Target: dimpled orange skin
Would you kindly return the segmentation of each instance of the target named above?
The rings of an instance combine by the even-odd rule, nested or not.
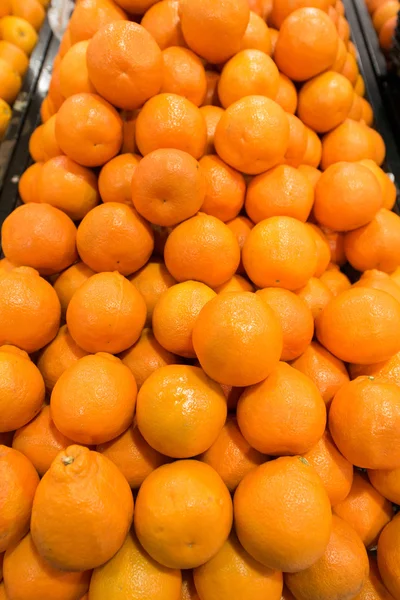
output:
[[[204,200],[200,210],[203,212],[214,216],[225,222],[229,221],[237,217],[243,207],[246,191],[246,184],[243,175],[225,164],[218,156],[211,154],[203,157],[199,162],[200,168],[205,178],[206,184],[206,190]]]
[[[221,387],[213,381],[199,368],[186,365],[168,365],[159,369],[148,377],[140,389],[137,400],[136,417],[139,430],[148,443],[160,453],[176,458],[189,458],[197,455],[207,450],[214,442],[218,436],[225,422],[227,414],[227,402]]]
[[[210,561],[194,570],[194,579],[196,587],[201,597],[210,600],[219,600],[223,598],[231,598],[231,600],[240,600],[247,597],[253,600],[281,600],[283,581],[282,573],[263,566],[246,552],[238,540],[236,535],[233,531],[221,549]]]
[[[73,12],[67,31],[69,32],[70,43],[73,44],[83,40],[91,39],[98,30],[111,22],[121,19],[127,19],[126,13],[118,6],[113,2],[109,0],[82,0]]]
[[[289,124],[284,111],[277,103],[270,99],[262,96],[252,95],[241,99],[231,104],[222,116],[217,126],[214,139],[214,145],[219,156],[228,164],[239,171],[248,174],[259,174],[271,168],[282,161],[286,152],[289,142]]]
[[[197,356],[203,368],[208,375],[220,383],[239,387],[255,384],[267,377],[278,363],[282,349],[282,330],[278,319],[273,311],[259,298],[251,292],[233,292],[219,295],[204,306],[194,326],[192,341]]]
[[[371,483],[377,491],[390,501],[396,504],[400,504],[400,468],[395,469],[384,469],[368,470],[368,476]]]
[[[32,538],[29,533],[19,543],[8,550],[5,556],[4,565],[4,580],[8,597],[17,600],[41,600],[45,598],[57,598],[57,600],[78,600],[88,590],[91,575],[90,571],[74,573],[61,571],[50,566],[40,555],[33,544]]]
[[[353,600],[394,600],[394,597],[390,593],[383,583],[382,578],[379,571],[376,557],[370,554],[369,557],[369,575],[361,591]]]
[[[267,378],[259,384],[247,388],[240,397],[237,409],[238,424],[242,433],[251,446],[266,454],[278,456],[302,454],[312,448],[322,436],[326,426],[326,411],[324,403],[314,383],[306,376],[283,362],[279,362],[277,366]]]
[[[207,91],[207,79],[205,69],[200,58],[189,49],[180,47],[168,47],[162,52],[163,64],[163,80],[160,92],[173,93],[186,97],[197,106],[201,106],[204,102]]]
[[[135,170],[141,159],[139,155],[128,152],[117,156],[103,166],[99,175],[98,184],[99,182],[99,192],[103,202],[119,202],[130,205],[132,203],[131,184],[132,177]]]
[[[24,536],[28,532],[33,500],[39,483],[39,477],[31,462],[18,451],[0,444],[0,473],[2,484],[0,495],[0,553],[5,551]]]
[[[396,600],[400,594],[399,546],[398,542],[400,531],[400,517],[396,515],[388,525],[384,529],[380,536],[378,543],[378,553],[377,557],[379,570],[381,576],[384,584]]]
[[[313,468],[302,457],[282,457],[259,466],[248,474],[239,485],[234,495],[234,508],[235,528],[240,542],[251,556],[269,568],[290,572],[296,572],[307,568],[322,556],[328,544],[332,521],[330,501],[321,480]],[[294,490],[293,494],[288,494],[288,489]]]
[[[137,497],[134,523],[137,536],[145,550],[160,564],[173,568],[194,568],[203,564],[216,554],[228,537],[232,526],[233,513],[231,497],[228,490],[220,477],[210,466],[196,460],[182,460],[160,467],[151,473],[143,483]]]
[[[107,442],[124,432],[132,421],[136,402],[137,386],[131,371],[117,358],[104,353],[83,357],[68,368],[61,376],[54,387],[51,396],[51,416],[57,428],[66,436],[81,444],[97,444]]]
[[[87,352],[108,352],[116,354],[125,350],[137,341],[144,326],[146,318],[146,305],[144,299],[132,284],[118,273],[98,273],[90,278],[77,290],[72,298],[67,310],[67,323],[70,334],[76,343]]]
[[[272,52],[272,44],[269,29],[264,19],[258,14],[251,9],[249,20],[245,33],[241,41],[240,49],[256,49],[264,52],[270,56]]]
[[[141,20],[141,24],[151,34],[158,44],[161,50],[171,47],[182,46],[186,46],[182,33],[179,15],[179,0],[167,0],[162,4],[158,2],[148,9]]]
[[[133,514],[133,498],[127,481],[114,464],[102,455],[81,446],[74,445],[59,453],[40,483],[36,492],[32,511],[31,532],[33,541],[40,555],[53,566],[62,570],[79,571],[95,568],[110,559],[120,548],[130,528]]]

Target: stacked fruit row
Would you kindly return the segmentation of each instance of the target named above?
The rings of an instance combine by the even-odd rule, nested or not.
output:
[[[39,31],[45,18],[45,8],[50,0],[1,0],[0,7],[0,143],[6,131],[12,115],[12,106],[21,88],[22,80],[29,66],[29,57],[37,43]]]
[[[400,3],[396,0],[366,0],[367,9],[371,16],[372,22],[378,37],[380,45],[385,54],[388,54],[393,44],[394,33],[397,25],[398,16],[400,9]]]
[[[251,0],[79,0],[56,58],[48,96],[42,107],[43,122],[30,138],[33,163],[20,180],[21,205],[4,222],[1,234],[5,258],[0,263],[0,445],[0,554],[4,564],[0,600],[276,600],[400,600],[400,517],[395,517],[393,503],[400,503],[400,217],[391,211],[396,201],[396,186],[381,168],[386,150],[380,134],[371,127],[373,118],[340,0]],[[341,268],[348,263],[361,274],[353,285]]]

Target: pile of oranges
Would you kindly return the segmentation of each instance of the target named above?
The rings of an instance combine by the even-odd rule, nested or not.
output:
[[[379,39],[380,46],[385,53],[388,53],[392,46],[394,33],[396,28],[398,18],[398,14],[400,10],[400,3],[396,0],[366,0],[367,9],[371,16],[373,24]]]
[[[22,80],[29,66],[29,57],[37,43],[39,31],[45,18],[45,9],[51,0],[1,0],[0,5],[0,143],[6,131],[12,115],[11,108],[21,88]]]
[[[5,257],[0,263],[0,516],[1,600],[400,600],[400,516],[395,516],[395,505],[400,503],[400,217],[391,211],[396,201],[396,186],[382,168],[386,147],[372,120],[341,0],[189,0],[79,0],[59,50],[40,125],[29,142],[34,163],[19,180],[22,203],[4,222],[0,238]],[[341,269],[346,263],[361,274],[354,284]]]

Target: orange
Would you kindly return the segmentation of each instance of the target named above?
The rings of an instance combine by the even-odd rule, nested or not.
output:
[[[10,214],[4,222],[2,228],[2,244],[4,253],[15,265],[28,266],[38,270],[43,275],[49,275],[57,273],[68,267],[77,259],[76,244],[76,228],[71,219],[61,211],[48,204],[29,203],[19,207]]]
[[[163,81],[163,64],[161,52],[153,37],[142,26],[135,23],[120,20],[109,24],[98,31],[90,41],[87,50],[87,67],[90,80],[100,95],[114,105],[127,110],[132,110],[140,107],[150,98],[159,92]]]
[[[349,376],[343,362],[338,359],[317,342],[313,342],[305,349],[304,353],[291,363],[293,367],[309,377],[314,383],[318,389],[325,403],[329,406],[333,398],[343,385],[349,382]]]
[[[229,415],[225,424],[218,436],[212,445],[200,456],[200,460],[211,466],[220,476],[230,491],[233,492],[245,475],[255,467],[267,461],[267,457],[252,447],[245,439],[240,431],[235,416]]]
[[[127,430],[109,442],[103,443],[97,446],[96,450],[113,462],[120,470],[127,480],[131,488],[135,489],[139,488],[148,475],[157,468],[170,460],[158,452],[147,443],[141,434],[137,426],[136,421]]]
[[[250,12],[247,0],[228,0],[223,3],[216,3],[212,0],[184,0],[179,7],[183,35],[188,46],[197,54],[211,63],[223,63],[238,51],[249,21]]]
[[[181,29],[179,14],[179,0],[163,0],[152,5],[144,15],[141,21],[141,25],[151,34],[159,46],[161,50],[174,46],[186,46]]]
[[[342,161],[346,161],[353,162],[368,158],[375,158],[374,142],[367,127],[360,123],[350,119],[347,119],[323,138],[322,149],[321,167],[324,170],[335,162]]]
[[[244,550],[233,531],[230,536],[218,553],[208,562],[194,570],[194,581],[201,598],[209,600],[215,600],[223,598],[229,598],[235,600],[248,596],[255,600],[261,600],[267,598],[271,600],[280,600],[283,584],[282,573],[261,565]]]
[[[71,47],[72,45],[71,35],[69,25],[68,25],[64,32],[64,33],[61,38],[58,54],[60,57],[62,59]],[[79,41],[75,41],[76,44]]]
[[[40,113],[42,124],[46,123],[48,119],[56,113],[56,110],[50,97],[47,95],[43,101],[41,105]]]
[[[347,53],[347,49],[345,44],[341,38],[338,39],[338,44],[336,56],[335,61],[331,68],[333,72],[334,71],[340,74],[342,70],[346,60]]]
[[[353,87],[355,86],[359,73],[359,72],[356,60],[348,51],[346,57],[341,73],[345,78],[347,78]]]
[[[286,152],[289,142],[289,124],[284,111],[278,104],[269,98],[261,96],[247,96],[230,105],[221,118],[217,126],[214,141],[216,150],[219,156],[228,164],[241,172],[254,175],[261,173],[281,162]]]
[[[154,308],[163,293],[176,283],[174,279],[169,273],[163,263],[155,261],[149,261],[145,266],[134,274],[129,279],[144,298],[147,309],[147,314],[146,325],[151,325]]]
[[[187,152],[198,160],[204,153],[207,141],[207,133],[205,121],[198,107],[187,99],[175,94],[168,94],[164,93],[155,96],[146,103],[139,114],[136,123],[136,143],[143,157],[154,150],[162,148],[173,148]]]
[[[131,181],[136,168],[140,161],[140,156],[129,153],[125,153],[117,156],[104,165],[101,169],[98,182],[100,195],[103,202],[118,202],[130,205],[132,202]]]
[[[307,127],[306,129],[308,136],[306,151],[304,155],[302,160],[304,164],[317,168],[320,165],[322,152],[322,145],[320,139],[314,131]]]
[[[237,241],[231,230],[216,217],[201,213],[178,225],[170,234],[167,240],[164,253],[165,265],[173,277],[179,282],[194,280],[200,281],[213,288],[226,282],[235,273],[240,261],[240,249]],[[224,258],[216,264],[215,259],[216,254]]]
[[[82,571],[99,566],[111,558],[122,545],[131,525],[133,510],[133,501],[131,491],[125,478],[114,464],[102,455],[81,446],[74,445],[60,452],[42,479],[37,489],[32,510],[31,533],[33,541],[40,555],[54,567],[67,571]],[[104,540],[102,544],[98,544],[100,539]]]
[[[279,86],[279,72],[274,62],[265,52],[254,49],[246,49],[240,51],[226,63],[222,71],[218,86],[218,95],[223,107],[227,109],[230,105],[246,96],[255,95],[264,96],[275,99]]]
[[[144,549],[160,564],[173,568],[193,568],[205,563],[217,553],[228,537],[232,524],[232,503],[229,492],[219,475],[209,466],[201,462],[192,460],[183,460],[159,467],[149,475],[142,485],[137,496],[134,522],[137,536]],[[172,493],[174,497],[173,501],[165,502],[166,498],[171,498]],[[205,496],[209,501],[204,502]]]
[[[263,453],[277,456],[301,454],[308,451],[319,441],[323,434],[326,422],[326,409],[320,393],[314,383],[304,374],[294,369],[284,362],[280,362],[265,380],[260,383],[245,390],[239,400],[237,410],[238,424],[243,435],[252,447]]]
[[[311,277],[305,285],[305,286],[296,291],[297,295],[303,300],[310,310],[314,319],[317,319],[321,312],[330,301],[333,295],[327,286],[319,279],[315,277]]]
[[[62,95],[66,98],[78,93],[96,93],[96,89],[90,79],[89,76],[86,60],[89,41],[84,40],[75,44],[67,51],[60,64],[60,87]]]
[[[341,388],[333,400],[329,415],[329,427],[333,438],[339,449],[346,458],[359,467],[371,469],[393,469],[400,466],[400,454],[397,450],[398,426],[400,415],[398,404],[399,389],[396,384],[369,377],[362,376],[355,379]]]
[[[271,217],[280,216],[292,217],[303,222],[307,220],[314,202],[314,190],[308,179],[297,169],[289,165],[280,165],[253,178],[248,187],[245,204],[246,213],[253,222],[257,223]]]
[[[356,471],[354,475],[353,483],[350,492],[346,498],[334,506],[334,513],[349,524],[358,534],[367,549],[376,546],[380,533],[393,516],[393,508],[391,503],[372,487],[365,476]]]
[[[372,142],[374,149],[373,154],[366,158],[372,158],[380,167],[384,161],[386,152],[385,144],[383,139],[377,130],[373,129],[369,127],[366,127],[367,134]]]
[[[44,163],[43,162],[39,162],[31,165],[21,176],[18,183],[18,192],[21,198],[24,203],[37,202],[39,201],[39,189],[38,191],[40,177]]]
[[[151,329],[145,328],[142,332],[140,337],[136,343],[130,348],[122,353],[120,357],[123,363],[130,369],[134,376],[139,390],[147,378],[156,370],[164,366],[171,364],[179,364],[180,358],[168,351],[159,344],[154,335]]]
[[[157,0],[116,0],[116,4],[120,6],[124,9],[129,13],[136,15],[141,15],[145,13],[151,6],[155,4]]]
[[[71,299],[76,290],[90,277],[96,273],[82,262],[77,262],[62,273],[57,279],[53,286],[59,299],[63,318],[65,319],[66,312]]]
[[[371,222],[382,205],[382,189],[377,178],[369,168],[359,163],[339,162],[328,167],[321,176],[316,186],[315,193],[315,200],[313,211],[316,219],[321,225],[337,231],[348,231],[356,229]]]
[[[342,456],[336,447],[331,437],[330,433],[326,431],[316,445],[312,447],[309,451],[303,454],[304,458],[312,465],[320,477],[324,485],[330,499],[331,505],[335,507],[338,503],[343,502],[348,496],[350,492],[353,480],[353,465]]]
[[[5,432],[15,430],[29,422],[40,410],[44,401],[45,395],[45,389],[43,379],[38,369],[25,353],[18,355],[7,351],[5,346],[4,349],[0,348],[0,409],[2,417],[0,424],[0,431]]]
[[[274,99],[287,113],[293,114],[296,112],[298,99],[297,91],[293,83],[287,76],[280,72],[279,77],[279,84],[277,93]]]
[[[44,405],[36,417],[26,425],[18,429],[15,433],[12,445],[14,449],[22,453],[30,460],[41,477],[50,468],[51,464],[61,450],[63,450],[73,443],[71,439],[68,438],[59,432],[52,421],[50,413],[50,406]]]
[[[215,152],[214,143],[214,137],[216,129],[220,119],[224,112],[222,108],[215,106],[206,105],[201,107],[200,110],[206,123],[207,133],[207,144],[205,150],[205,154],[212,154]]]
[[[71,299],[67,311],[67,323],[70,334],[76,343],[87,352],[107,352],[115,354],[127,349],[138,339],[145,323],[146,313],[146,306],[142,296],[130,282],[117,272],[95,274],[79,287]]]
[[[91,39],[98,30],[110,23],[119,20],[124,20],[128,18],[125,12],[111,0],[80,0],[72,14],[68,28],[70,35],[71,45],[80,41]]]
[[[7,597],[24,600],[39,600],[52,597],[62,600],[72,600],[80,597],[88,590],[91,573],[88,571],[75,573],[62,571],[51,566],[42,558],[35,547],[30,534],[28,534],[16,545],[7,551],[4,562],[4,581],[7,593]]]
[[[42,135],[44,128],[44,124],[38,126],[33,132],[29,140],[29,152],[34,162],[42,162],[45,160],[45,156],[43,147],[42,142]]]
[[[131,274],[146,264],[153,250],[154,244],[153,234],[149,225],[136,211],[133,207],[117,202],[107,202],[96,207],[89,212],[80,223],[77,234],[77,246],[80,257],[87,265],[95,271],[111,271],[116,270],[125,275]]]
[[[225,163],[216,155],[206,155],[200,159],[200,173],[202,173],[205,180],[205,196],[200,210],[204,213],[211,215],[225,222],[233,219],[238,215],[242,208],[244,203],[246,192],[246,184],[243,176]]]
[[[376,176],[381,187],[383,199],[383,207],[391,211],[396,201],[396,197],[397,193],[395,184],[392,180],[376,163],[376,162],[370,159],[365,159],[359,162],[370,169],[372,173]]]
[[[73,363],[61,374],[54,387],[51,396],[51,416],[57,429],[67,437],[81,444],[98,444],[108,442],[124,432],[133,420],[137,391],[136,383],[131,372],[118,358],[103,353],[84,357]]]
[[[284,159],[285,163],[297,168],[301,163],[307,149],[308,141],[308,133],[306,128],[300,119],[289,113],[287,113],[287,118],[289,122],[290,134],[288,147]]]
[[[190,50],[178,46],[166,48],[162,53],[163,64],[161,93],[174,93],[185,97],[197,106],[202,105],[206,95],[207,89],[207,81],[205,69],[201,60]]]
[[[340,293],[350,288],[351,284],[347,276],[338,269],[333,268],[329,268],[320,276],[320,279],[328,288],[332,293],[334,297]]]
[[[131,188],[133,205],[141,216],[155,225],[166,226],[176,225],[197,213],[202,205],[205,197],[206,185],[205,177],[195,158],[188,153],[180,150],[161,148],[146,155],[136,167],[132,177]]]
[[[8,104],[12,105],[16,99],[21,87],[21,78],[18,72],[4,59],[0,57],[0,98]],[[0,22],[0,29],[1,27],[1,20]]]
[[[43,154],[43,160],[46,161],[52,158],[57,157],[64,154],[59,145],[56,138],[55,128],[56,122],[56,115],[52,115],[43,125],[41,137],[41,142]]]
[[[45,162],[38,176],[38,198],[41,203],[46,203],[65,212],[72,220],[77,221],[81,220],[88,212],[98,204],[99,198],[96,175],[90,170],[76,163],[66,156],[58,156]]]
[[[388,274],[378,270],[368,270],[363,273],[358,281],[354,285],[354,287],[359,287],[361,286],[383,290],[392,296],[397,300],[400,301],[400,287]]]
[[[22,454],[16,450],[0,445],[0,468],[2,484],[2,492],[0,498],[0,529],[1,535],[0,552],[4,552],[24,536],[28,532],[33,500],[39,483],[39,477],[31,462]]]
[[[400,240],[399,236],[400,226],[400,219],[398,215],[390,211],[385,208],[381,208],[370,223],[354,231],[349,233],[345,236],[344,247],[347,259],[354,268],[363,271],[370,269],[377,269],[390,273],[395,270],[400,263]]]
[[[5,16],[10,15],[12,11],[11,6],[11,0],[4,0],[2,3],[0,11],[0,18],[4,17]]]
[[[398,337],[400,333],[400,307],[398,302],[391,296],[385,292],[377,289],[360,287],[356,287],[345,291],[332,299],[322,312],[316,323],[317,337],[320,343],[341,360],[361,364],[367,364],[388,359],[400,349],[400,341]]]
[[[63,96],[61,91],[60,70],[60,64],[55,66],[54,66],[48,92],[48,96],[53,106],[55,113],[59,110],[65,100],[64,96]]]
[[[387,53],[391,48],[393,44],[393,39],[395,32],[397,24],[397,16],[392,16],[384,23],[379,33],[379,43],[382,50]]]
[[[25,19],[18,16],[4,16],[0,22],[0,38],[3,40],[11,43],[18,47],[25,52],[25,54],[29,56],[32,52],[38,41],[38,36],[33,26]],[[25,7],[25,0],[20,4]]]
[[[354,95],[353,89],[349,81],[342,75],[333,71],[327,71],[307,82],[301,89],[299,93],[298,104],[298,114],[303,123],[318,133],[324,133],[340,125],[349,115],[352,106]]]
[[[339,598],[353,598],[359,593],[367,579],[369,571],[368,555],[357,533],[344,521],[333,515],[332,524],[332,530],[328,545],[323,555],[310,567],[298,573],[292,573],[286,574],[285,579],[286,584],[298,600],[305,600],[311,598],[324,598],[324,600],[335,600]]]
[[[309,222],[308,226],[312,233],[316,245],[317,253],[318,260],[316,269],[314,274],[318,279],[326,270],[330,262],[331,258],[331,252],[328,240],[322,230],[317,226]]]
[[[354,89],[353,95],[353,99],[351,108],[349,113],[348,114],[348,118],[358,121],[360,121],[362,117],[363,111],[363,105],[362,107],[361,97],[357,94],[355,90]]]
[[[362,111],[362,117],[368,126],[372,126],[373,118],[372,110],[368,101],[362,98],[365,94],[365,84],[364,80],[360,74],[357,79],[356,83],[354,87],[354,91],[361,97],[361,102],[363,110]],[[368,114],[367,119],[364,115]]]
[[[270,18],[271,23],[278,29],[280,29],[285,19],[297,9],[305,7],[311,7],[319,9],[327,14],[330,3],[329,0],[294,0],[279,0],[278,2],[274,2]]]
[[[11,4],[12,14],[23,19],[32,25],[36,31],[39,31],[44,21],[45,17],[45,11],[40,1],[38,0],[11,0]]]
[[[67,98],[59,110],[56,117],[56,139],[63,152],[70,158],[82,165],[90,167],[101,166],[112,158],[119,152],[122,141],[122,121],[116,110],[107,102],[99,96],[94,94],[80,93]]]
[[[11,108],[4,100],[0,98],[0,141],[2,140],[7,130],[12,117],[12,112]]]
[[[243,262],[247,275],[259,287],[281,287],[291,290],[296,290],[303,286],[315,272],[317,264],[317,250],[313,235],[306,225],[291,217],[283,216],[275,216],[260,222],[251,230],[243,247]]]
[[[246,217],[240,215],[226,223],[229,228],[234,234],[236,238],[239,245],[241,251],[250,231],[252,230],[253,224],[251,220]],[[240,273],[244,273],[244,268],[241,260],[237,272]]]
[[[254,286],[245,278],[240,275],[233,275],[231,279],[226,282],[226,283],[216,287],[215,290],[216,294],[231,292],[240,292],[245,291],[250,292],[254,292]]]
[[[256,294],[272,308],[279,320],[282,329],[283,337],[283,346],[281,356],[281,360],[286,361],[292,360],[300,356],[306,349],[309,345],[312,339],[314,331],[314,324],[311,312],[302,299],[292,292],[288,290],[276,288],[267,288],[256,291]]]
[[[258,297],[250,292],[221,293],[206,304],[201,311],[194,326],[192,340],[194,349],[202,367],[207,374],[221,384],[236,386],[248,386],[262,381],[275,369],[282,351],[282,332],[279,320],[272,309]]]
[[[249,19],[245,33],[241,41],[240,48],[241,50],[248,49],[254,49],[262,51],[271,56],[272,49],[270,33],[268,28],[262,16],[251,10]]]
[[[28,69],[29,63],[28,59],[24,51],[13,43],[1,39],[0,44],[0,58],[4,60],[9,63],[13,70],[17,71],[17,72],[22,78]]]
[[[333,265],[344,265],[347,261],[344,249],[344,245],[345,235],[344,233],[335,232],[328,228],[320,227],[325,236],[328,241],[331,251],[331,259]]]
[[[384,584],[394,598],[398,598],[400,591],[400,581],[398,551],[399,517],[395,516],[392,520],[384,529],[378,541],[378,565],[380,574]]]
[[[203,283],[192,281],[187,281],[172,286],[162,294],[155,305],[152,317],[152,324],[154,335],[159,344],[168,351],[181,356],[191,358],[196,357],[192,341],[193,328],[200,312],[205,305],[216,296],[215,292]]]
[[[338,35],[346,45],[348,44],[350,35],[350,27],[348,22],[345,17],[339,14],[338,15],[337,22],[336,26]],[[351,54],[350,57],[354,58]]]
[[[318,8],[306,8],[298,8],[286,18],[280,29],[274,53],[274,58],[279,70],[293,80],[298,81],[304,81],[330,68],[335,61],[338,42],[338,37],[336,29],[329,16]]]
[[[388,499],[391,502],[398,504],[400,496],[399,481],[399,468],[394,469],[368,470],[368,476],[370,481],[373,486],[383,497]]]
[[[40,277],[36,270],[28,268],[15,268],[10,272],[0,271],[0,344],[12,344],[30,353],[38,350],[50,342],[56,335],[59,328],[61,310],[57,295],[49,283]],[[15,303],[15,298],[18,298],[18,304]]]
[[[210,70],[206,70],[207,88],[206,95],[202,106],[211,105],[215,105],[220,106],[220,103],[218,95],[218,84],[220,76],[217,72]]]
[[[138,395],[136,413],[138,427],[145,440],[156,450],[161,453],[174,458],[189,458],[206,451],[216,440],[225,422],[227,413],[227,405],[225,397],[219,385],[208,378],[206,374],[199,368],[185,365],[168,365],[159,369],[150,375],[143,384]]]
[[[106,564],[95,569],[92,576],[89,592],[92,600],[102,600],[112,597],[116,600],[122,600],[126,598],[146,598],[146,600],[180,600],[182,580],[181,572],[163,567],[151,558],[139,543],[133,530],[131,530],[118,553]]]
[[[369,554],[369,575],[359,595],[355,597],[355,600],[394,600],[393,596],[392,596],[384,585],[381,577],[379,571],[376,558]]]
[[[321,480],[310,464],[303,457],[283,457],[263,464],[247,474],[237,488],[234,498],[234,512],[236,533],[245,550],[254,558],[267,567],[288,572],[294,572],[307,568],[322,556],[329,541],[332,519],[329,499]],[[288,495],[288,490],[293,490],[292,494]]]

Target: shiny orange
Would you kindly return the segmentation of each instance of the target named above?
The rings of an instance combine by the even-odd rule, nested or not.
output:
[[[28,69],[29,63],[28,59],[24,51],[13,43],[1,39],[0,44],[0,58],[6,61],[14,70],[18,72],[21,77],[23,77]]]
[[[333,296],[328,287],[319,279],[315,277],[311,277],[303,287],[296,291],[297,295],[303,300],[310,310],[314,318],[316,320],[325,307],[330,301]]]
[[[32,52],[38,41],[38,36],[33,26],[25,19],[18,16],[13,16],[9,15],[2,18],[0,22],[0,38],[15,45],[25,52],[25,54],[29,56]],[[26,2],[21,2],[22,6],[24,6]]]
[[[179,15],[179,0],[163,0],[163,2],[157,2],[151,6],[143,16],[141,24],[153,37],[159,46],[161,50],[169,47],[184,46],[186,45],[182,32]]]
[[[38,162],[33,164],[22,174],[18,183],[18,191],[22,201],[26,204],[32,202],[39,202],[39,185],[40,177],[44,162]]]
[[[111,0],[82,0],[72,14],[68,28],[71,42],[73,44],[83,40],[90,40],[98,30],[110,23],[119,20],[126,20],[127,16],[125,12]]]
[[[347,161],[351,162],[358,161],[365,159],[375,159],[375,145],[368,128],[364,125],[351,119],[347,119],[323,138],[322,145],[322,150],[321,167],[324,170],[331,165],[339,161]]]
[[[62,95],[66,98],[78,93],[96,93],[96,89],[91,81],[89,77],[86,60],[89,41],[83,40],[75,44],[67,51],[60,64],[60,87]]]
[[[244,35],[241,41],[240,49],[255,49],[263,51],[268,55],[271,55],[272,51],[271,36],[265,20],[258,14],[251,9],[247,27]]]
[[[19,73],[4,59],[0,57],[0,98],[4,101],[11,105],[13,104],[16,99],[21,87],[22,82]],[[0,24],[1,27],[1,21]]]
[[[162,75],[161,93],[172,93],[180,95],[188,99],[197,106],[201,106],[205,99],[207,91],[207,79],[205,69],[202,62],[198,56],[189,49],[176,46],[164,49],[162,53],[163,66]]]
[[[40,1],[38,0],[11,0],[11,8],[13,16],[19,17],[31,24],[36,31],[39,31],[44,21],[45,17],[45,11]]]
[[[218,218],[222,221],[226,222],[236,217],[242,209],[244,203],[246,191],[246,184],[242,175],[222,161],[217,155],[206,155],[199,161],[200,169],[200,173],[202,173],[205,181],[205,196],[200,211]],[[193,194],[193,185],[191,194]]]
[[[277,93],[275,97],[275,101],[288,113],[293,114],[296,112],[298,99],[297,91],[293,83],[287,76],[280,72],[279,77],[279,84]]]

